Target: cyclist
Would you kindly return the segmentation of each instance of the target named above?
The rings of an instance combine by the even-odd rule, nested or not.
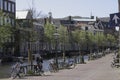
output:
[[[45,71],[42,71],[43,65],[42,67],[43,60],[41,56],[36,58],[36,62],[37,64],[36,69],[39,69],[36,71],[41,72],[43,73]]]

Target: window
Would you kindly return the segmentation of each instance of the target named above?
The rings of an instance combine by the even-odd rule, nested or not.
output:
[[[12,18],[12,24],[14,27],[15,22],[14,18],[13,20]]]
[[[11,18],[8,18],[7,21],[7,23],[11,24]]]
[[[16,1],[14,0],[8,0],[14,2]]]
[[[15,4],[12,4],[12,12],[15,12]]]
[[[9,22],[12,26],[12,18],[9,18]]]
[[[7,18],[5,16],[4,20],[4,24],[7,24]]]
[[[7,1],[4,1],[4,10],[8,11],[7,10]]]
[[[11,3],[8,3],[8,11],[11,11]]]
[[[3,0],[0,0],[0,9],[3,9]]]
[[[3,19],[1,15],[0,20],[0,25],[3,25]]]

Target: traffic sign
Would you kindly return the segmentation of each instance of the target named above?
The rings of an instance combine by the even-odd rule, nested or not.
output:
[[[119,26],[120,24],[120,13],[113,13],[115,14],[110,14],[110,26],[112,27]]]

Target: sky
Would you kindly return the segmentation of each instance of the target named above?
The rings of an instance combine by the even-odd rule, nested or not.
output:
[[[49,12],[52,12],[52,16],[55,18],[62,18],[68,16],[75,16],[90,17],[91,15],[99,17],[108,17],[109,15],[109,14],[113,13],[117,13],[118,11],[118,0],[33,0],[33,5],[34,3],[33,7],[36,8],[37,12],[41,12],[41,15],[48,15]],[[25,10],[30,8],[31,6],[32,8],[32,0],[16,0],[16,9],[19,10]]]

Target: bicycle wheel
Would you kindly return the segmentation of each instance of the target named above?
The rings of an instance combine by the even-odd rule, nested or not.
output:
[[[50,72],[53,72],[53,69],[51,64],[49,64],[48,68]]]
[[[11,78],[14,79],[16,78],[17,74],[14,72],[11,73]]]

